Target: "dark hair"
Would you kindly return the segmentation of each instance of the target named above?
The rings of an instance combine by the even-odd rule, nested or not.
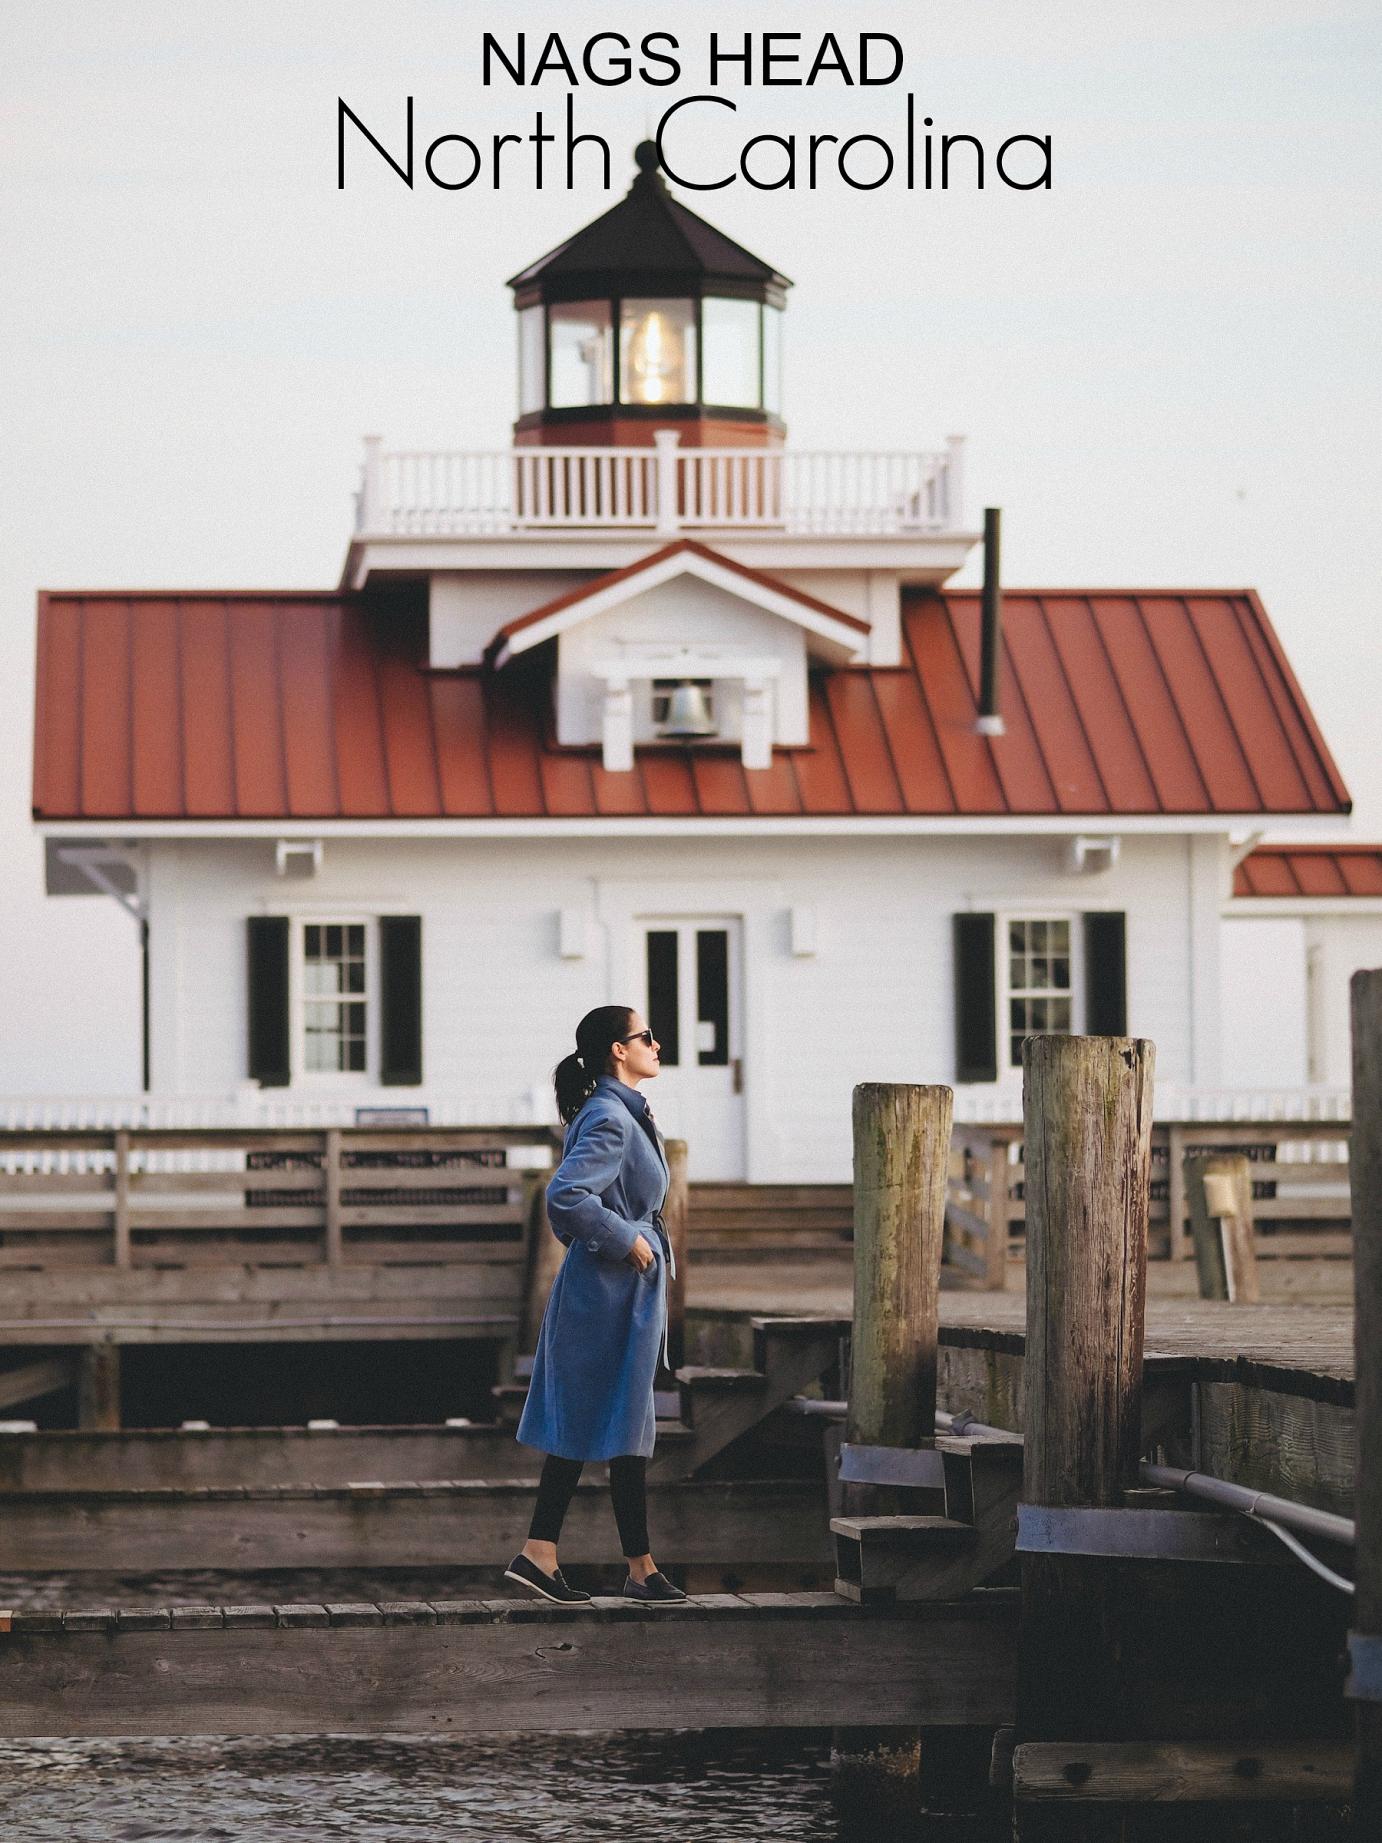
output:
[[[627,1034],[633,1009],[623,1005],[603,1005],[587,1013],[576,1027],[576,1051],[564,1057],[553,1072],[557,1110],[563,1123],[568,1125],[593,1091],[599,1075],[610,1072],[612,1043]]]

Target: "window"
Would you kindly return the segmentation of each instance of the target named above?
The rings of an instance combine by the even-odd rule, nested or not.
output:
[[[370,1067],[369,1036],[373,1004],[370,929],[366,921],[305,921],[300,924],[298,1063],[302,1076],[365,1075]]]
[[[1006,1010],[1009,1066],[1021,1067],[1023,1037],[1036,1033],[1070,1033],[1075,1027],[1070,918],[1010,918],[1006,925]]]
[[[609,403],[612,398],[612,335],[609,303],[602,300],[551,305],[548,311],[550,347],[550,405],[555,408],[584,407]]]
[[[696,679],[687,680],[676,679],[653,679],[652,684],[652,722],[658,728],[668,721],[671,694],[685,683],[702,690],[707,714],[713,722],[715,717],[714,702],[714,681],[710,679]]]
[[[763,406],[769,413],[780,414],[782,409],[782,310],[766,304],[763,311],[764,390]]]
[[[695,304],[691,299],[625,299],[621,305],[620,356],[620,400],[624,403],[655,405],[692,402],[696,397],[696,327]]]
[[[756,301],[707,296],[702,302],[702,400],[708,404],[752,408],[761,407],[760,372],[760,305]]]
[[[522,309],[518,316],[519,342],[519,414],[523,415],[543,410],[546,390],[544,308],[539,304]]]

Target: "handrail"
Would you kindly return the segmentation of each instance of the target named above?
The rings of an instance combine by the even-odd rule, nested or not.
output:
[[[661,430],[650,447],[534,446],[489,450],[383,450],[376,438],[368,440],[356,520],[358,537],[500,537],[518,533],[578,529],[645,531],[664,537],[688,530],[757,530],[794,535],[911,536],[959,531],[962,520],[962,438],[952,436],[944,449],[929,451],[679,447],[677,430]]]

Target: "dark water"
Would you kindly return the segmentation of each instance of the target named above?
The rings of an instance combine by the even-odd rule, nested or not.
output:
[[[828,1737],[817,1735],[581,1734],[559,1737],[325,1737],[216,1741],[205,1739],[0,1742],[0,1799],[6,1843],[205,1843],[220,1838],[242,1843],[317,1843],[321,1839],[519,1839],[568,1843],[695,1839],[697,1843],[780,1838],[796,1843],[822,1843],[866,1832],[835,1812],[831,1794]],[[948,1824],[937,1836],[963,1834]]]
[[[0,1843],[327,1843],[340,1837],[370,1843],[483,1839],[488,1843],[768,1843],[886,1843],[903,1836],[920,1843],[986,1843],[994,1831],[966,1813],[860,1810],[834,1780],[827,1730],[582,1732],[559,1735],[423,1736],[0,1740]],[[0,1576],[0,1605],[28,1609],[512,1595],[512,1586],[474,1571],[383,1570],[230,1574]]]

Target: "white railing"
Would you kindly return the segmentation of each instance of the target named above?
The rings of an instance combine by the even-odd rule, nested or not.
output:
[[[962,521],[962,437],[952,437],[942,451],[918,452],[679,448],[677,431],[657,431],[653,447],[536,447],[474,452],[422,451],[385,453],[378,437],[367,438],[363,480],[357,500],[357,534],[362,537],[436,536],[481,537],[549,530],[629,530],[667,536],[696,531],[753,530],[815,536],[909,536],[958,531]]]

